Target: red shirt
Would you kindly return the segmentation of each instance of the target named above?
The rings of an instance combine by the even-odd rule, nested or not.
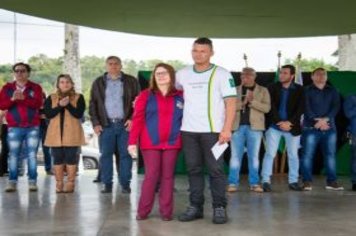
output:
[[[25,98],[24,100],[19,100],[11,101],[13,94],[16,90],[16,82],[10,82],[4,85],[0,92],[0,110],[7,110],[6,116],[6,120],[9,127],[23,127],[21,128],[40,126],[40,120],[39,109],[41,108],[43,101],[42,94],[42,90],[41,86],[29,80],[25,85],[23,93]]]

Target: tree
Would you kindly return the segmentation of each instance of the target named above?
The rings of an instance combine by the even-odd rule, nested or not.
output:
[[[12,69],[11,71],[12,66],[10,64],[6,64],[4,65],[0,65],[0,88],[7,82],[12,80]]]
[[[46,93],[50,93],[54,91],[56,80],[58,75],[62,73],[63,63],[63,57],[55,58],[50,58],[43,54],[39,54],[30,58],[29,57],[28,64],[30,64],[32,68],[31,76],[31,80],[40,84],[43,88]]]
[[[326,63],[325,63],[323,59],[319,59],[313,58],[311,59],[301,59],[300,64],[302,71],[306,72],[310,72],[319,67],[322,67],[329,71],[335,71],[339,69],[334,65]],[[285,64],[289,64],[298,65],[298,63],[297,59],[286,59],[285,62]]]
[[[80,65],[79,46],[79,28],[77,25],[65,24],[65,39],[64,62],[64,66],[63,68],[64,72],[70,74],[73,79],[75,83],[75,87],[77,91],[81,92],[82,90],[81,69]]]

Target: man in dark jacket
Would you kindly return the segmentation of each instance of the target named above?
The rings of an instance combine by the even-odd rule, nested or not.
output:
[[[262,176],[263,188],[265,192],[271,192],[271,180],[273,161],[278,149],[281,137],[285,138],[287,148],[289,172],[288,181],[290,190],[299,191],[303,189],[298,185],[299,169],[299,162],[298,151],[300,144],[301,124],[301,116],[303,113],[304,102],[302,86],[294,83],[295,73],[295,67],[291,65],[286,65],[281,68],[279,76],[279,81],[270,86],[269,90],[271,98],[271,109],[267,116],[268,128],[266,132],[266,152],[263,159]]]
[[[336,151],[337,132],[335,123],[335,119],[340,107],[340,96],[335,88],[328,84],[327,83],[327,71],[323,68],[318,68],[313,71],[311,76],[313,83],[305,89],[305,112],[303,126],[303,136],[302,140],[303,152],[301,160],[301,169],[305,191],[312,191],[312,173],[313,161],[316,149],[320,143],[320,145],[324,158],[327,179],[325,188],[328,190],[343,190],[344,188],[338,184],[336,172]]]
[[[133,102],[139,91],[139,84],[137,79],[122,72],[122,68],[121,59],[115,56],[111,56],[106,59],[106,66],[107,72],[95,80],[92,86],[89,107],[89,112],[94,130],[99,137],[99,146],[101,154],[100,163],[101,177],[101,181],[104,185],[101,193],[108,193],[112,192],[113,158],[115,151],[119,152],[120,160],[119,180],[123,193],[131,193],[130,183],[131,181],[132,159],[127,151],[128,133],[131,126],[131,118],[133,111]]]
[[[349,119],[350,123],[348,130],[350,132],[351,136],[351,174],[352,190],[356,192],[356,95],[350,95],[345,99],[344,106],[344,110],[345,116]]]

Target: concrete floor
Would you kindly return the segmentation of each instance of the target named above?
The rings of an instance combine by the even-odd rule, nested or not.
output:
[[[131,195],[123,195],[119,189],[115,188],[113,194],[100,194],[100,185],[92,183],[97,171],[85,171],[78,179],[78,186],[74,194],[55,194],[55,179],[40,172],[38,181],[39,191],[35,193],[29,193],[27,187],[27,181],[25,177],[19,178],[18,193],[4,193],[7,177],[0,178],[0,235],[108,235],[177,236],[240,235],[271,235],[275,236],[282,235],[314,235],[356,235],[356,192],[349,191],[350,187],[348,179],[341,179],[347,189],[342,192],[333,192],[324,190],[324,180],[321,176],[316,178],[312,192],[289,192],[285,181],[286,177],[276,177],[274,181],[274,193],[257,194],[249,192],[245,181],[240,192],[228,195],[229,199],[228,216],[230,221],[224,225],[212,225],[211,220],[212,211],[210,206],[211,202],[209,192],[206,193],[205,218],[194,222],[182,223],[177,220],[177,215],[185,209],[188,198],[186,175],[176,177],[175,218],[172,222],[164,222],[160,220],[157,208],[155,208],[148,220],[137,222],[135,219],[137,203],[142,176],[134,176],[132,187],[133,191]]]

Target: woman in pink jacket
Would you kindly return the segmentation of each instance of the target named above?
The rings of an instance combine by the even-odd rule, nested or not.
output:
[[[135,103],[132,126],[129,136],[129,153],[133,156],[137,155],[137,145],[139,144],[142,153],[145,166],[145,174],[140,197],[136,219],[143,220],[147,218],[153,207],[155,196],[155,189],[158,182],[160,183],[159,200],[159,207],[162,220],[168,221],[172,220],[173,206],[174,172],[177,158],[181,145],[181,139],[180,130],[183,111],[183,99],[182,92],[175,89],[175,72],[172,66],[162,63],[156,65],[152,73],[149,88],[140,93]]]

